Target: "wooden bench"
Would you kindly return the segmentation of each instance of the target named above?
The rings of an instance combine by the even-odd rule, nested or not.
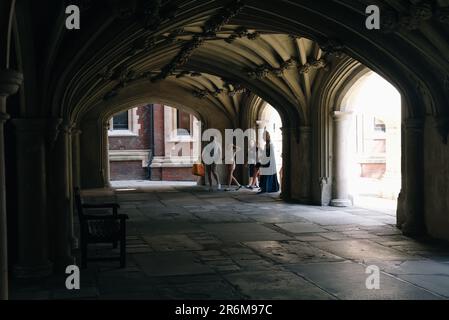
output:
[[[75,188],[75,200],[79,218],[80,224],[81,263],[82,268],[87,268],[87,261],[119,260],[121,269],[126,267],[126,221],[129,217],[124,214],[118,214],[119,204],[113,203],[88,204],[83,202],[79,188]],[[97,244],[99,243],[111,243],[113,248],[117,248],[118,243],[120,243],[120,255],[117,257],[106,257],[88,258],[88,244]],[[85,210],[89,210],[87,215]]]

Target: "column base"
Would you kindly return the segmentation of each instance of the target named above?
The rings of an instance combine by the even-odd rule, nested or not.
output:
[[[402,229],[403,224],[406,222],[406,214],[405,209],[406,211],[405,204],[404,193],[402,190],[399,194],[398,199],[398,203],[396,212],[396,216],[397,220],[396,225],[399,229]]]
[[[330,206],[335,207],[352,207],[353,205],[351,201],[347,199],[334,199],[330,202]]]
[[[383,198],[393,200],[397,200],[399,196],[399,194],[401,187],[401,177],[396,175],[393,175],[386,173],[381,181],[382,181],[383,187],[382,185],[381,196]]]
[[[23,279],[38,278],[43,278],[48,276],[52,274],[53,272],[53,265],[51,262],[47,262],[37,266],[27,266],[17,265],[13,267],[13,274],[15,278]]]
[[[418,223],[414,222],[406,222],[401,226],[401,230],[403,234],[403,235],[411,237],[421,236],[426,234],[425,227],[422,225]]]
[[[313,203],[312,199],[308,198],[302,198],[290,197],[289,201],[292,203],[300,204],[305,205],[312,205]]]

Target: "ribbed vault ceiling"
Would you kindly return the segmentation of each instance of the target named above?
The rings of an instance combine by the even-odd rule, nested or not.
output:
[[[233,120],[247,95],[258,95],[281,111],[283,117],[305,124],[309,122],[311,100],[319,91],[320,85],[340,59],[347,59],[344,54],[354,57],[392,81],[412,101],[422,101],[413,106],[415,114],[425,113],[447,113],[447,93],[449,86],[449,58],[443,53],[448,51],[448,1],[419,1],[389,0],[385,1],[345,0],[312,1],[198,0],[149,1],[145,0],[123,1],[99,1],[77,0],[82,9],[83,23],[80,32],[68,32],[62,28],[64,15],[53,18],[48,54],[45,71],[51,82],[45,84],[43,105],[53,105],[53,113],[76,119],[98,108],[111,109],[122,96],[131,94],[146,94],[135,90],[154,91],[165,86],[172,89],[173,94],[190,95],[188,101],[197,101],[191,106],[203,114],[213,114],[217,111]],[[365,28],[365,6],[378,3],[383,9],[383,31],[370,31]],[[164,100],[170,100],[169,92],[165,90]]]
[[[238,119],[241,107],[246,106],[242,102],[246,96],[252,95],[254,91],[263,94],[271,91],[272,95],[267,95],[268,100],[273,95],[279,95],[279,100],[284,102],[279,108],[285,112],[289,109],[297,109],[300,114],[305,117],[317,76],[321,72],[329,72],[333,58],[322,52],[317,44],[305,38],[297,38],[292,36],[277,34],[260,34],[254,30],[247,30],[239,26],[230,26],[213,38],[208,40],[194,52],[187,63],[181,67],[175,69],[163,79],[159,79],[163,68],[158,68],[152,63],[160,57],[149,54],[131,67],[124,68],[124,80],[105,77],[103,89],[93,91],[96,100],[102,99],[113,103],[114,97],[126,90],[128,84],[120,81],[141,82],[163,82],[168,86],[178,86],[180,90],[202,101],[202,105],[209,106],[209,109],[198,111],[209,114],[218,111],[225,114],[228,119]],[[188,26],[175,37],[171,34],[164,34],[164,36],[180,43],[192,41],[195,36],[201,32],[195,27]],[[226,70],[228,77],[215,75],[198,70],[206,70],[211,71],[216,68]],[[165,57],[164,63],[169,64],[177,53]],[[251,84],[247,85],[235,80],[239,75]],[[231,68],[235,74],[230,73]]]

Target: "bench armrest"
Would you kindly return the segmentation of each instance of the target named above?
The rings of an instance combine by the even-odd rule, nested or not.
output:
[[[88,209],[98,209],[109,208],[116,209],[120,208],[120,205],[116,203],[102,203],[98,204],[82,204],[83,208]]]
[[[124,214],[120,214],[118,215],[96,215],[84,215],[84,219],[87,220],[127,220],[129,219],[128,215]]]

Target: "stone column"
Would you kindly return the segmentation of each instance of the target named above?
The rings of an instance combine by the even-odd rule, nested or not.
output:
[[[401,135],[400,120],[397,122],[389,119],[385,121],[386,127],[386,171],[382,180],[382,197],[390,199],[397,200],[401,186]]]
[[[291,158],[291,144],[290,142],[292,138],[292,128],[283,127],[281,128],[282,132],[283,150],[283,176],[281,188],[281,197],[283,200],[290,201],[291,199],[291,179],[292,181],[291,172],[291,167],[292,163]]]
[[[81,132],[78,128],[72,126],[70,131],[69,140],[69,174],[70,204],[70,216],[71,220],[70,224],[71,230],[71,246],[72,250],[79,247],[79,240],[75,234],[74,222],[76,217],[74,216],[78,213],[73,209],[75,208],[74,201],[74,188],[80,186],[79,158],[79,136]]]
[[[352,112],[345,112],[337,111],[333,113],[333,127],[334,131],[333,140],[333,182],[332,186],[333,198],[331,202],[331,206],[340,207],[345,207],[352,206],[352,202],[349,198],[349,172],[348,168],[350,160],[348,153],[348,137],[352,116]]]
[[[102,168],[103,166],[103,158],[104,150],[102,144],[103,134],[101,122],[96,119],[82,119],[80,122],[82,133],[79,137],[78,149],[79,151],[79,159],[78,166],[81,179],[78,181],[82,184],[79,186],[83,189],[98,188],[104,188],[104,180]]]
[[[80,187],[81,185],[81,174],[80,167],[81,169],[80,158],[80,138],[81,132],[82,131],[77,128],[73,128],[71,132],[72,134],[72,140],[71,138],[72,146],[72,178],[73,186],[76,187]]]
[[[303,126],[299,128],[299,145],[297,145],[299,154],[298,163],[297,162],[299,173],[299,201],[304,204],[312,204],[312,138],[312,128],[308,126]]]
[[[423,193],[423,123],[422,119],[408,119],[405,124],[405,195],[405,222],[402,226],[402,230],[405,235],[413,236],[423,234],[425,231]]]
[[[23,79],[21,74],[10,70],[1,70],[0,73],[0,300],[4,300],[8,299],[8,272],[7,249],[7,225],[6,202],[5,168],[4,132],[4,122],[8,120],[9,116],[6,112],[6,100],[8,96],[16,93]]]
[[[70,147],[70,126],[66,124],[61,124],[56,130],[57,137],[52,152],[52,159],[51,164],[53,169],[51,174],[52,178],[50,186],[52,190],[52,198],[53,215],[52,220],[54,239],[54,262],[57,271],[64,271],[65,267],[74,263],[74,259],[71,254],[73,221],[71,205],[70,168],[69,152]]]
[[[103,123],[102,134],[102,146],[103,150],[102,157],[102,167],[103,187],[107,188],[111,187],[110,180],[110,176],[109,149],[109,139],[108,135],[109,127],[109,122],[107,121]]]
[[[282,128],[283,136],[283,142],[286,138],[288,145],[289,154],[288,158],[289,162],[289,173],[285,175],[285,178],[290,180],[290,194],[291,200],[305,204],[310,204],[312,200],[311,190],[312,192],[311,179],[312,164],[311,159],[312,155],[311,151],[312,135],[312,131],[311,127],[305,126],[295,128]],[[285,152],[285,143],[284,143],[284,148],[283,152]]]
[[[18,198],[18,261],[14,268],[14,273],[16,277],[23,278],[34,278],[45,277],[52,273],[52,265],[49,260],[48,243],[48,232],[47,225],[48,221],[47,210],[47,184],[46,161],[46,144],[48,136],[48,119],[22,118],[11,120],[16,129],[17,141],[17,165],[18,171],[17,175],[18,179],[17,183],[19,192],[17,196]]]

